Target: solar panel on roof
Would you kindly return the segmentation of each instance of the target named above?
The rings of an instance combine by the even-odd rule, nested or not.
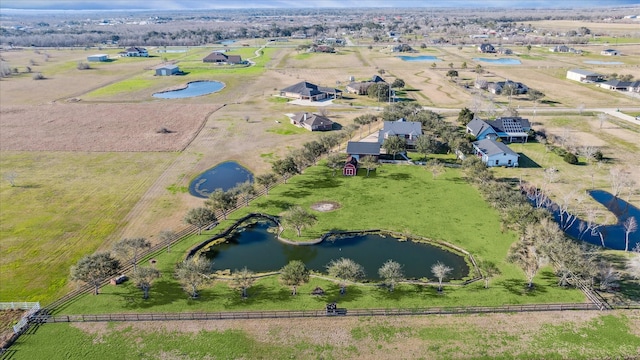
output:
[[[502,119],[503,125],[503,127],[506,133],[510,133],[523,132],[523,129],[520,121],[518,121],[515,119]]]

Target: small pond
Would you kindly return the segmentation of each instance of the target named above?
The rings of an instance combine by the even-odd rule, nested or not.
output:
[[[429,56],[424,55],[420,56],[397,56],[404,61],[411,62],[433,62],[442,61],[439,59],[435,56]]]
[[[227,39],[228,40],[223,40],[219,42],[220,44],[225,45],[230,45],[236,42],[235,40]]]
[[[514,65],[518,65],[522,63],[519,59],[507,58],[473,58],[473,60],[478,61],[496,64]]]
[[[567,216],[561,217],[554,203],[550,207],[554,218],[568,235],[574,238],[596,245],[602,246],[604,241],[604,247],[612,249],[621,250],[625,250],[625,231],[622,223],[630,217],[634,217],[638,221],[640,221],[640,209],[617,197],[605,191],[599,190],[593,190],[588,192],[592,198],[604,206],[616,216],[617,223],[613,225],[601,225],[594,231],[585,228],[586,220],[578,219],[572,222],[566,220]],[[633,249],[636,244],[640,242],[640,230],[629,234],[629,250]]]
[[[461,279],[469,274],[469,269],[463,257],[432,245],[408,241],[400,241],[394,238],[371,234],[325,241],[317,245],[299,246],[286,244],[276,239],[275,234],[267,230],[275,224],[266,220],[248,226],[245,230],[235,234],[225,243],[213,246],[204,254],[212,260],[214,269],[218,270],[247,268],[256,272],[277,271],[292,260],[302,260],[309,269],[326,273],[326,265],[332,260],[342,257],[349,258],[362,265],[365,269],[367,279],[379,280],[377,270],[386,261],[390,259],[402,264],[406,278],[433,278],[430,269],[432,265],[439,261],[453,268],[450,279]]]
[[[623,62],[613,61],[600,61],[592,60],[588,60],[586,61],[582,61],[587,64],[606,65],[621,65],[625,64]]]
[[[196,177],[189,185],[189,193],[194,196],[202,198],[206,198],[217,189],[221,189],[226,191],[246,181],[253,182],[253,176],[251,172],[234,161],[228,161],[220,164],[204,172]]]
[[[224,83],[216,81],[198,81],[194,82],[189,82],[185,88],[176,90],[154,93],[152,97],[167,99],[186,98],[200,96],[210,94],[219,91],[225,87]]]

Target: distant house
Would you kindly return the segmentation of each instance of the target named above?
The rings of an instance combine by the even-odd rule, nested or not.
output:
[[[601,81],[605,76],[588,70],[577,69],[567,70],[566,78],[572,80],[582,82],[594,82]]]
[[[280,90],[280,95],[285,97],[304,100],[317,101],[325,99],[336,98],[342,96],[342,91],[338,89],[327,87],[323,87],[304,81],[301,82]]]
[[[360,82],[352,82],[347,85],[345,89],[346,92],[354,94],[363,95],[367,94],[368,88],[373,84],[381,82],[385,82],[380,76],[374,75],[371,80]]]
[[[503,82],[491,82],[487,83],[487,90],[494,94],[498,95],[502,93],[505,87],[509,85],[514,85],[514,95],[526,94],[529,90],[527,86],[522,83],[508,80]]]
[[[495,51],[499,54],[505,55],[509,55],[513,54],[513,51],[511,49],[507,48],[500,47]]]
[[[106,54],[97,54],[95,55],[91,55],[87,57],[87,61],[92,62],[103,62],[108,61],[108,55]]]
[[[519,155],[508,147],[504,143],[489,139],[483,139],[472,143],[474,154],[480,157],[483,163],[490,167],[499,166],[514,167],[518,166]]]
[[[406,121],[404,118],[396,121],[384,121],[383,129],[379,131],[378,141],[379,145],[383,144],[385,139],[394,136],[404,138],[408,146],[414,146],[417,138],[422,135],[422,124],[419,122]]]
[[[371,156],[377,159],[380,154],[380,144],[377,142],[353,142],[351,141],[347,143],[346,153],[350,156],[354,158],[359,161],[362,158],[366,156]]]
[[[570,48],[568,46],[564,45],[560,45],[550,48],[549,49],[550,52],[555,52],[566,53],[570,52]]]
[[[149,57],[148,52],[146,48],[136,47],[130,47],[124,51],[119,53],[120,56],[125,57]]]
[[[619,55],[619,52],[617,50],[611,49],[604,49],[606,50],[602,50],[600,54],[606,56],[615,56]]]
[[[291,123],[299,127],[305,128],[311,131],[327,131],[332,130],[333,126],[333,122],[329,119],[321,115],[314,114],[306,112],[295,113],[291,118]]]
[[[472,135],[478,140],[482,140],[486,139],[495,140],[498,138],[505,142],[519,142],[526,143],[529,135],[528,133],[531,129],[530,123],[528,119],[524,119],[520,117],[502,117],[494,120],[483,120],[476,118],[467,124],[466,132]]]
[[[618,91],[640,92],[640,81],[622,81],[615,79],[604,82],[600,83],[599,86],[606,89]]]
[[[477,48],[478,51],[482,53],[496,53],[496,50],[494,46],[488,43],[482,43],[484,44],[480,44]]]
[[[178,74],[180,71],[178,66],[173,64],[168,64],[164,65],[161,65],[155,68],[155,75],[158,76],[168,76]]]
[[[208,63],[234,64],[238,64],[242,63],[242,59],[240,55],[228,55],[222,52],[215,51],[203,58],[203,62]]]

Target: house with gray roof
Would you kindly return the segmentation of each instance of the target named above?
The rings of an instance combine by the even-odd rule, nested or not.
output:
[[[155,75],[158,76],[166,76],[175,75],[180,73],[179,67],[177,65],[173,64],[162,64],[164,65],[157,66],[155,69]]]
[[[225,53],[219,51],[215,51],[203,58],[203,62],[208,63],[232,64],[238,64],[242,63],[242,59],[240,55],[228,55]]]
[[[305,128],[311,131],[327,131],[332,130],[333,126],[333,122],[326,117],[321,115],[305,112],[295,113],[291,118],[291,123],[299,127]]]
[[[370,86],[376,83],[385,82],[384,79],[377,75],[374,75],[370,80],[358,82],[352,82],[347,85],[345,89],[347,93],[351,93],[361,95],[366,95]]]
[[[343,95],[341,90],[329,87],[323,87],[304,81],[303,81],[283,89],[280,91],[280,95],[289,98],[316,101],[340,97]]]
[[[124,51],[119,53],[120,56],[125,57],[149,57],[148,52],[146,48],[136,47],[132,47],[128,48]]]
[[[605,82],[600,83],[599,86],[606,89],[620,91],[636,92],[640,92],[640,81],[624,81],[613,79],[614,80],[609,80]]]
[[[490,167],[500,166],[511,167],[517,167],[518,165],[519,154],[518,154],[512,150],[504,143],[489,139],[483,139],[472,143],[474,154],[480,157],[483,163]]]
[[[496,53],[496,50],[494,46],[488,43],[479,44],[477,48],[479,52],[484,53]]]
[[[380,144],[377,142],[355,142],[349,141],[347,144],[346,153],[353,158],[359,161],[363,157],[368,156],[372,156],[377,159],[380,154]]]
[[[477,118],[475,118],[467,124],[466,132],[472,135],[479,140],[487,139],[496,140],[499,138],[505,142],[521,142],[526,143],[529,135],[528,133],[531,129],[530,123],[528,119],[524,119],[520,117],[501,117],[494,120],[484,120]]]
[[[379,144],[383,144],[384,140],[392,136],[397,136],[405,139],[407,146],[414,146],[417,138],[422,135],[422,124],[419,122],[406,121],[405,119],[400,119],[396,121],[384,121],[383,129],[379,131],[378,142]]]

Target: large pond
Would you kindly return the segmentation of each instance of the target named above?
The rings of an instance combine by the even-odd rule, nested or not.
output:
[[[349,258],[362,265],[365,269],[367,279],[379,280],[377,270],[386,261],[390,259],[402,264],[406,278],[434,278],[430,270],[432,265],[439,261],[453,268],[450,279],[461,279],[469,274],[469,269],[463,257],[435,246],[411,241],[400,241],[394,238],[371,234],[325,241],[315,245],[290,245],[277,240],[273,232],[267,230],[275,224],[266,220],[248,226],[245,230],[235,234],[225,243],[213,246],[204,254],[212,260],[214,269],[218,270],[247,268],[256,272],[278,271],[291,260],[302,260],[309,269],[326,273],[326,265],[332,260],[342,257]]]
[[[489,63],[497,64],[510,65],[518,65],[522,63],[519,59],[507,58],[473,58],[473,60],[478,61]]]
[[[216,81],[198,81],[194,82],[189,82],[185,88],[176,90],[154,93],[153,96],[154,97],[166,99],[187,98],[205,95],[217,92],[224,88],[224,83]]]
[[[433,62],[442,61],[439,59],[435,56],[429,56],[424,55],[420,56],[397,56],[404,61],[411,62]]]
[[[617,223],[612,225],[604,225],[594,224],[590,230],[585,220],[568,218],[566,215],[562,216],[553,204],[550,206],[553,216],[567,234],[574,238],[585,241],[592,244],[603,246],[610,249],[625,250],[625,230],[622,224],[630,217],[634,217],[636,221],[640,221],[640,209],[617,197],[605,191],[599,190],[593,190],[588,192],[592,198],[607,208],[617,218]],[[640,242],[640,229],[629,234],[629,250],[633,249],[636,244]]]
[[[220,164],[204,172],[196,177],[190,184],[189,189],[189,193],[194,196],[202,198],[206,198],[217,189],[221,189],[225,191],[229,190],[237,185],[248,181],[253,183],[253,174],[248,170],[236,162],[232,161],[228,161]]]
[[[604,65],[620,65],[624,64],[623,62],[615,61],[602,61],[592,60],[588,60],[586,61],[582,61],[587,64]]]

